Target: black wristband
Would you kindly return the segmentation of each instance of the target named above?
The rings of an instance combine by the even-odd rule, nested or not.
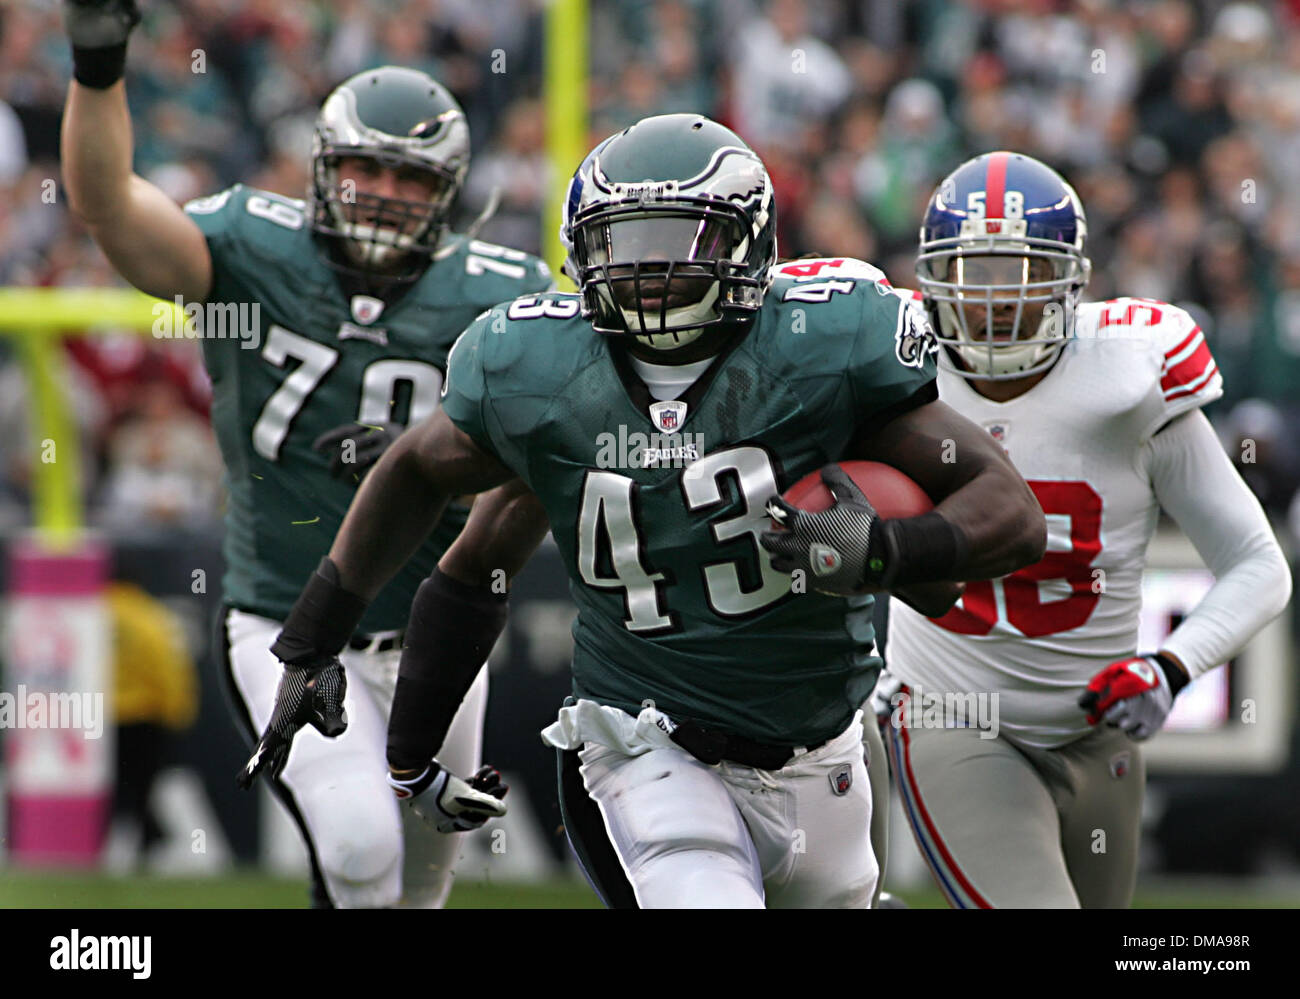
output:
[[[886,588],[913,583],[921,583],[952,579],[967,557],[968,545],[964,533],[935,510],[918,516],[885,520],[880,531],[885,565],[883,582]]]
[[[424,768],[439,752],[455,714],[505,626],[507,615],[507,594],[493,592],[490,587],[465,585],[436,569],[420,586],[412,604],[388,728],[387,757],[390,768],[396,771]]]
[[[117,45],[100,48],[84,48],[72,45],[75,80],[84,86],[96,89],[107,89],[124,76],[128,42],[124,41]]]
[[[1174,697],[1190,682],[1190,678],[1186,672],[1177,665],[1171,657],[1162,652],[1157,652],[1152,654],[1151,658],[1155,659],[1162,669],[1170,686],[1171,692]]]
[[[338,655],[351,637],[365,612],[368,601],[342,588],[337,568],[328,557],[324,557],[299,596],[271,650],[283,663],[308,666]]]

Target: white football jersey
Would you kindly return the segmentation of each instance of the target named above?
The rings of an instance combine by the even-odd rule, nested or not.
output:
[[[1220,397],[1223,384],[1200,328],[1184,310],[1158,301],[1124,298],[1078,306],[1075,335],[1043,380],[1018,398],[1000,404],[977,394],[965,379],[941,368],[938,380],[940,399],[989,432],[1000,443],[1038,498],[1047,520],[1047,552],[1040,562],[996,580],[969,582],[960,603],[941,619],[929,620],[896,600],[891,601],[886,653],[889,669],[908,685],[929,692],[998,692],[999,725],[1006,734],[1034,747],[1061,746],[1092,731],[1076,701],[1092,677],[1107,664],[1135,653],[1145,551],[1157,523],[1158,507],[1146,466],[1144,443],[1171,419]]]

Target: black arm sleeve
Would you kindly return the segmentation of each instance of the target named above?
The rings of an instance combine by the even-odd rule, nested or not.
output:
[[[316,666],[340,654],[363,617],[368,604],[363,598],[342,588],[337,568],[327,555],[322,560],[298,597],[271,649],[282,662],[292,666]]]
[[[456,712],[503,629],[507,618],[507,595],[494,593],[489,587],[472,586],[457,581],[437,570],[421,584],[412,605],[388,727],[387,760],[394,771],[424,768],[440,749]]]

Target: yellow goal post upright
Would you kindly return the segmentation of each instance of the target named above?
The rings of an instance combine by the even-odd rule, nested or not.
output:
[[[106,542],[85,528],[78,429],[68,399],[61,337],[71,333],[153,329],[163,310],[175,307],[135,291],[106,288],[28,288],[0,287],[0,330],[26,377],[30,430],[32,526],[10,537],[6,558],[6,607],[0,687],[0,728],[4,728],[6,799],[5,862],[19,866],[92,866],[98,862],[111,804],[113,781],[111,630],[103,594],[111,562]]]
[[[543,213],[541,239],[543,254],[559,285],[561,280],[564,251],[558,238],[563,202],[570,178],[587,152],[587,104],[588,0],[550,0],[546,8],[544,31],[544,94],[547,150],[551,179]]]

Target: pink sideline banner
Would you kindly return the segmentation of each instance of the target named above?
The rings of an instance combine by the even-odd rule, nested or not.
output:
[[[97,863],[107,828],[113,781],[112,654],[110,622],[103,596],[110,556],[101,539],[83,538],[67,549],[51,550],[33,533],[12,539],[8,552],[9,593],[4,632],[4,671],[0,686],[0,728],[3,732],[8,802],[7,861],[17,866],[90,865]]]

